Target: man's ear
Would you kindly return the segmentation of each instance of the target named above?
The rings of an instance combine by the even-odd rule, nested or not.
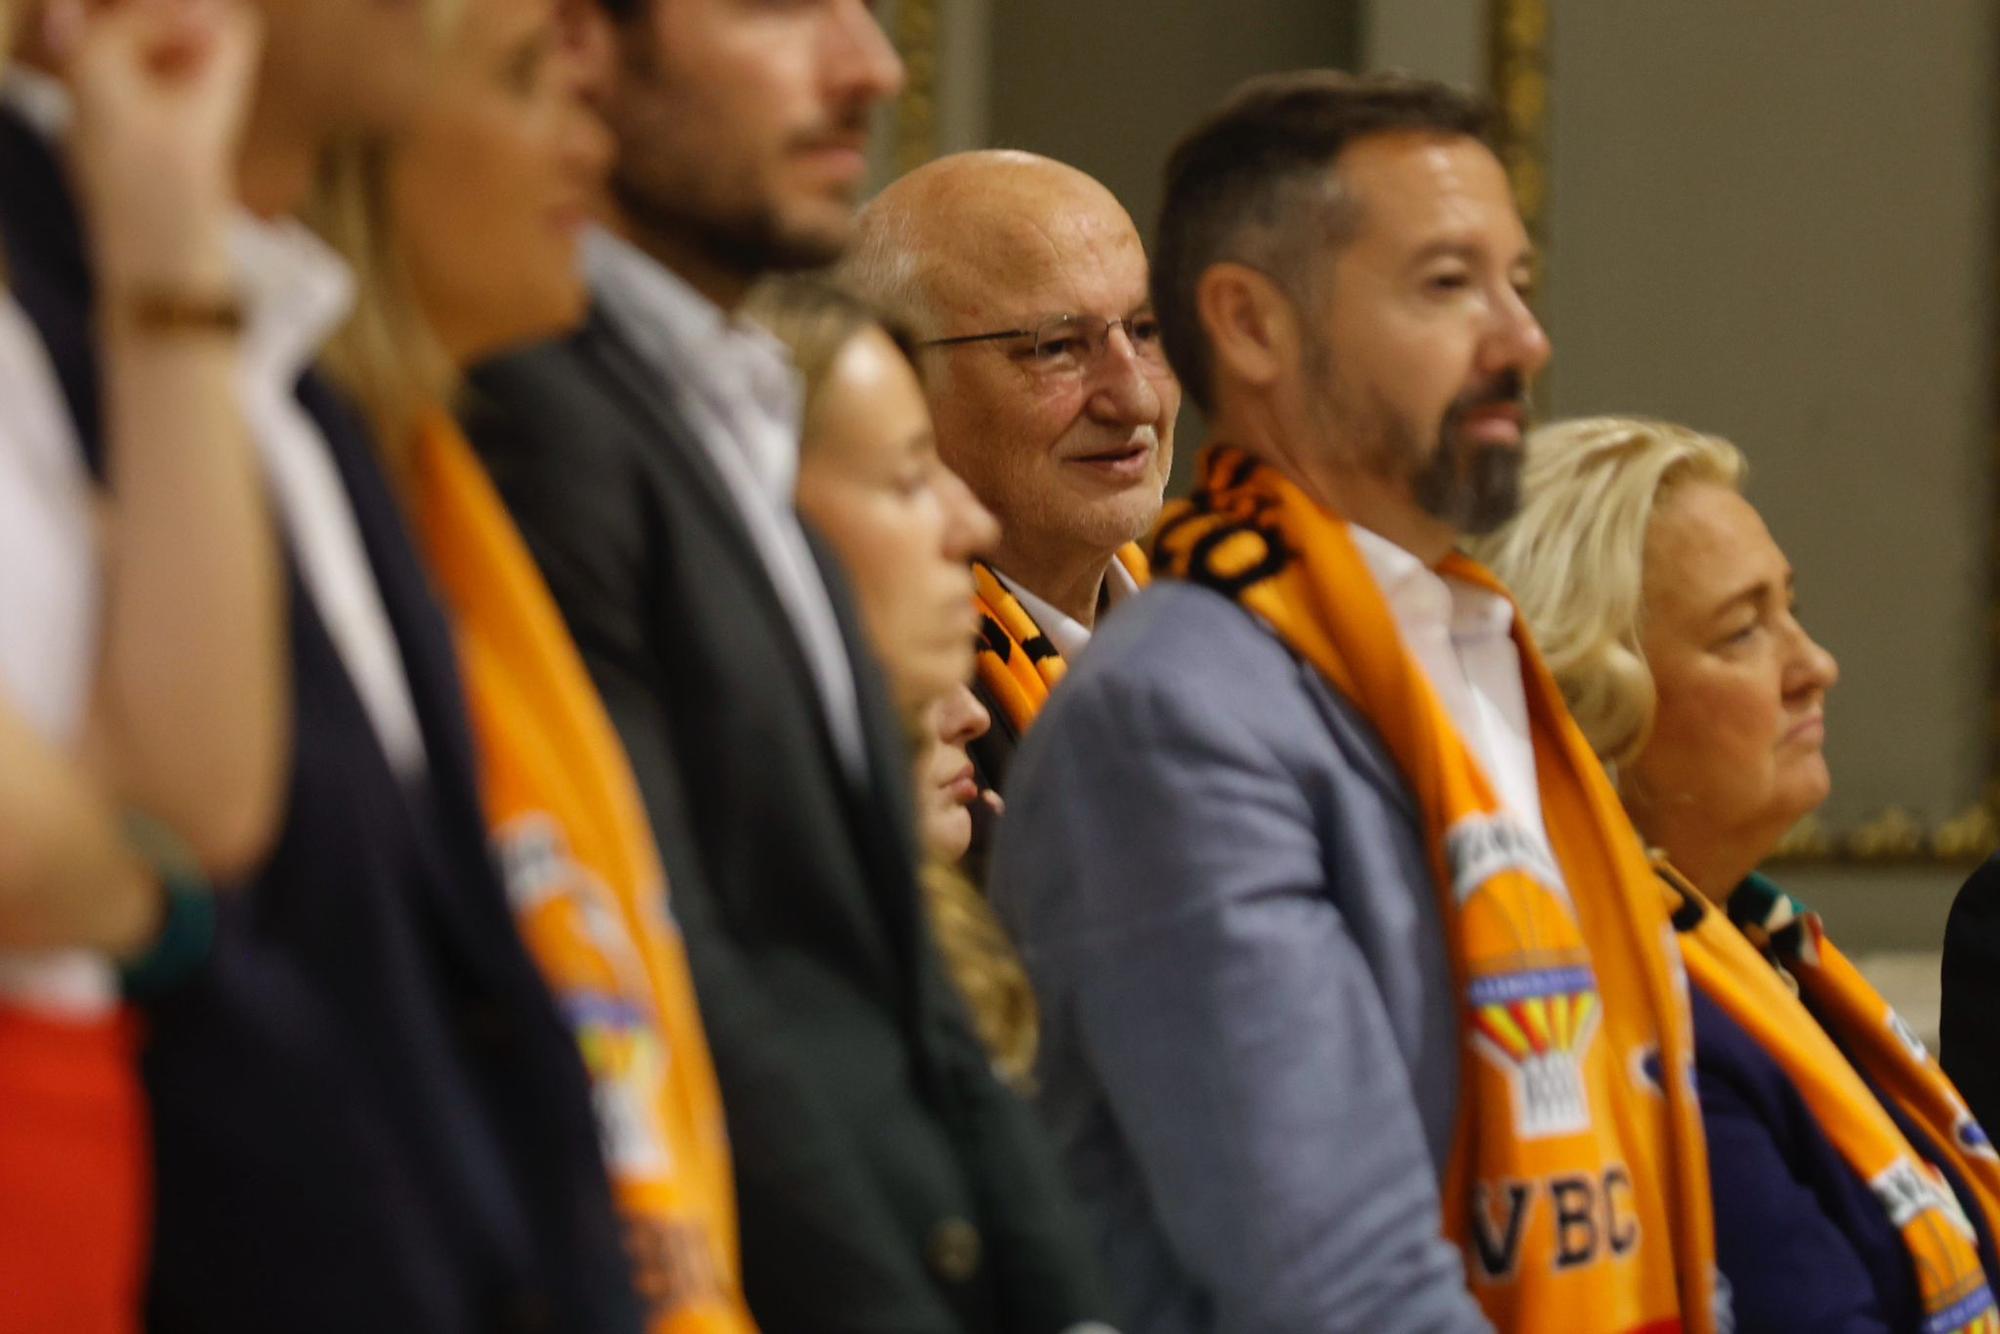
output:
[[[1300,334],[1298,316],[1289,299],[1266,274],[1245,264],[1225,260],[1210,266],[1197,280],[1196,309],[1211,350],[1213,377],[1217,384],[1232,380],[1253,390],[1268,390],[1299,364]]]

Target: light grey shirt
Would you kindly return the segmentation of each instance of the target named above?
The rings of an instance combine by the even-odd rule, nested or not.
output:
[[[867,773],[866,746],[854,676],[831,600],[794,506],[803,393],[799,378],[781,343],[750,323],[734,319],[668,269],[610,232],[597,228],[585,238],[586,263],[591,286],[605,314],[652,368],[663,376],[724,483],[798,637],[812,672],[842,764],[857,781]]]

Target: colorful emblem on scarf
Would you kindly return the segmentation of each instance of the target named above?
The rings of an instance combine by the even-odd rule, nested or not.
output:
[[[558,993],[591,1077],[593,1102],[606,1161],[614,1171],[665,1176],[674,1170],[673,1154],[661,1133],[656,1111],[668,1073],[668,1056],[651,1012],[630,998],[647,994],[644,967],[618,917],[617,904],[607,886],[574,858],[561,826],[544,813],[521,814],[493,831],[494,848],[514,911],[524,919],[562,928],[551,932],[545,952],[560,960],[566,983]]]
[[[1469,931],[1467,998],[1471,1014],[1470,1035],[1478,1051],[1504,1073],[1511,1092],[1516,1133],[1524,1140],[1541,1140],[1587,1131],[1591,1115],[1583,1060],[1597,1031],[1602,1008],[1596,981],[1553,856],[1533,831],[1503,812],[1462,819],[1446,837],[1447,861]]]
[[[1938,1244],[1948,1233],[1934,1232],[1913,1249],[1921,1271],[1926,1305],[1923,1334],[2000,1334],[2000,1312],[1982,1268],[1975,1263],[1960,1267],[1953,1262],[1958,1247]],[[1906,1230],[1928,1215],[1928,1229],[1947,1228],[1966,1242],[1976,1243],[1976,1230],[1947,1182],[1936,1169],[1904,1156],[1868,1183],[1898,1230]]]
[[[1586,962],[1564,966],[1533,968],[1472,979],[1467,992],[1474,1012],[1473,1037],[1481,1052],[1503,1068],[1513,1092],[1516,1132],[1526,1141],[1580,1133],[1590,1125],[1590,1109],[1583,1077],[1582,1056],[1595,1035],[1600,1011],[1595,981]]]

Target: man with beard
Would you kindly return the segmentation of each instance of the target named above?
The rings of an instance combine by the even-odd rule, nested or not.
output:
[[[1021,751],[990,887],[1023,952],[1044,1008],[1044,1101],[1085,1201],[1125,1329],[1141,1334],[1247,1329],[1282,1332],[1709,1328],[1712,1260],[1702,1146],[1689,1086],[1687,1012],[1667,955],[1668,918],[1642,851],[1498,583],[1453,547],[1513,512],[1528,385],[1551,351],[1526,299],[1531,249],[1478,109],[1445,87],[1406,80],[1305,73],[1255,80],[1180,144],[1169,164],[1152,287],[1170,356],[1213,427],[1193,496],[1169,508],[1152,542],[1156,581],[1100,633]]]
[[[578,0],[576,41],[597,56],[593,95],[618,141],[613,187],[586,246],[597,310],[575,337],[492,364],[474,376],[470,429],[560,604],[631,758],[663,856],[725,1103],[741,1210],[745,1296],[765,1334],[906,1331],[1055,1334],[1089,1318],[1093,1302],[1051,1157],[1030,1112],[998,1085],[931,946],[914,877],[907,748],[837,572],[801,525],[791,503],[800,426],[797,378],[779,346],[733,313],[760,273],[825,265],[849,243],[871,109],[899,87],[902,68],[863,0],[770,4],[720,0]]]
[[[1138,590],[1148,571],[1137,543],[1157,518],[1172,459],[1172,430],[1181,401],[1152,308],[1145,251],[1127,212],[1101,183],[1063,163],[1021,152],[990,151],[956,154],[922,166],[891,185],[862,212],[860,238],[842,273],[858,290],[912,322],[927,351],[927,395],[936,425],[939,454],[1001,522],[1002,537],[990,561],[974,562],[982,624],[976,688],[995,723],[970,749],[983,787],[1001,790],[1014,748],[1105,612]]]

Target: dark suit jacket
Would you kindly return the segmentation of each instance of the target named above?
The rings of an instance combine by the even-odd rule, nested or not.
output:
[[[1961,887],[1949,915],[1943,949],[1939,1060],[1964,1097],[1976,1119],[1986,1128],[2000,1126],[2000,853],[1984,862]]]
[[[222,897],[213,956],[185,986],[152,1007],[142,1065],[152,1105],[157,1197],[149,1328],[210,1334],[368,1330],[476,1334],[518,1329],[636,1333],[639,1325],[577,1050],[521,944],[489,858],[450,640],[359,421],[311,376],[300,397],[324,433],[353,507],[401,651],[429,758],[428,781],[407,786],[394,775],[317,610],[292,569],[288,583],[295,748],[286,821],[275,851],[254,881]],[[0,115],[0,224],[10,261],[96,456],[96,372],[89,334],[87,273],[53,160],[25,125]]]
[[[856,670],[873,769],[865,790],[845,777],[799,642],[723,484],[653,370],[600,318],[570,340],[511,357],[474,375],[468,426],[561,604],[630,754],[663,850],[727,1109],[741,1202],[747,1297],[766,1334],[914,1331],[1053,1332],[1094,1312],[1049,1152],[1025,1108],[999,1086],[935,958],[914,881],[905,746],[877,672],[861,647],[839,573],[822,560]]]

